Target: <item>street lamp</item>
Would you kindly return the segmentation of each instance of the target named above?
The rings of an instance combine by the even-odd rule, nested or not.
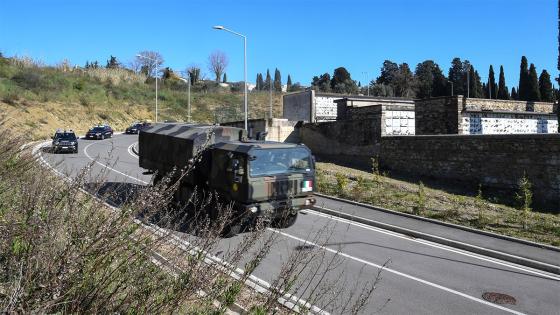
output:
[[[154,62],[155,64],[156,70],[155,81],[156,87],[155,104],[155,123],[157,123],[158,119],[158,80],[157,76],[158,70],[158,61],[155,59],[145,56],[138,54],[137,53],[136,57],[143,58]]]
[[[181,80],[186,83],[187,83],[188,87],[188,109],[187,122],[190,122],[191,120],[191,111],[190,94],[190,85],[191,87],[190,78],[190,73],[187,72],[188,79],[187,79],[180,77],[178,78]]]
[[[247,94],[247,52],[246,54],[247,47],[246,49],[247,45],[246,46],[247,39],[245,35],[236,32],[228,29],[223,26],[219,25],[215,26],[212,27],[215,28],[213,29],[226,31],[238,36],[242,37],[244,41],[244,126],[245,130],[248,130],[248,115]]]

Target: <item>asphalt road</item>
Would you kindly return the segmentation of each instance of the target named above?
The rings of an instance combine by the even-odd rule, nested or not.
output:
[[[364,314],[400,314],[560,314],[560,277],[556,275],[413,238],[407,236],[325,215],[321,213],[310,210],[302,214],[294,226],[281,230],[268,229],[266,233],[276,233],[277,241],[269,254],[253,274],[264,281],[271,282],[279,272],[280,267],[294,250],[316,250],[326,262],[335,257],[338,268],[320,281],[338,285],[341,289],[337,299],[344,299],[344,289],[351,289],[355,284],[373,280],[383,265],[388,263],[381,273],[381,279]],[[123,187],[127,189],[148,185],[151,179],[138,165],[138,158],[131,152],[131,146],[138,140],[136,135],[115,135],[113,139],[99,140],[79,140],[80,149],[78,154],[51,154],[46,150],[40,150],[42,159],[59,172],[70,177],[77,176],[84,167],[91,167],[86,175],[89,182],[101,177],[109,182],[109,187]],[[486,292],[494,292],[508,295],[515,299],[515,304],[494,304],[481,297]],[[243,234],[229,239],[224,239],[213,254],[219,257],[240,242]],[[176,232],[178,236],[187,240],[192,237],[184,233]],[[320,270],[321,267],[312,266],[311,271]],[[321,308],[323,300],[315,304]]]

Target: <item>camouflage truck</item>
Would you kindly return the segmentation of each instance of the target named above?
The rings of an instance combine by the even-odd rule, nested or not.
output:
[[[299,210],[312,207],[316,202],[313,195],[315,170],[313,157],[310,150],[305,145],[283,143],[248,139],[245,130],[239,128],[210,125],[172,124],[156,124],[151,127],[140,131],[139,140],[139,163],[142,168],[155,172],[154,183],[158,182],[165,175],[175,170],[193,166],[193,171],[184,176],[174,196],[176,202],[187,201],[195,191],[202,190],[216,192],[224,201],[232,206],[237,217],[243,218],[243,222],[260,218],[270,222],[276,227],[285,228],[294,224]]]

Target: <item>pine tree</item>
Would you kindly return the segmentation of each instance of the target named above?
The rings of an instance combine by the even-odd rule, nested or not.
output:
[[[488,80],[487,91],[488,98],[492,99],[496,99],[497,95],[498,87],[495,81],[495,76],[494,72],[493,67],[494,66],[490,65],[489,70]]]
[[[277,92],[282,92],[282,89],[281,76],[280,72],[276,67],[274,77],[274,82],[273,89]]]
[[[520,67],[519,85],[517,91],[518,99],[526,101],[528,99],[529,81],[528,77],[529,75],[527,58],[524,56],[522,56]]]
[[[472,65],[469,68],[469,83],[468,81],[469,87],[468,96],[471,98],[480,98],[484,97],[484,94],[480,77],[478,71],[476,71]]]
[[[500,66],[500,70],[498,88],[497,95],[497,99],[506,100],[510,99],[509,91],[506,85],[505,80],[505,76],[503,68],[503,66]]]
[[[86,60],[86,63],[84,67],[85,69],[89,69],[91,67],[88,60],[87,62]]]
[[[111,55],[109,60],[107,60],[106,68],[109,69],[113,69],[118,68],[120,64],[117,59],[117,58]]]
[[[259,83],[260,73],[257,73],[255,83],[256,87],[255,85],[255,90],[260,91],[261,89]]]
[[[448,73],[448,77],[449,81],[453,82],[454,87],[454,95],[466,95],[466,75],[464,65],[460,58],[454,58],[451,63],[451,66]]]
[[[539,89],[541,100],[545,102],[553,102],[554,100],[553,89],[551,80],[550,76],[546,70],[543,70],[539,78]]]
[[[286,92],[287,90],[287,92],[291,92],[292,86],[292,82],[291,77],[292,76],[288,75],[287,84]]]
[[[257,77],[257,88],[258,86],[257,90],[260,91],[264,90],[264,82],[263,78],[262,73],[259,73]]]
[[[527,97],[526,101],[540,101],[540,94],[538,80],[537,74],[535,66],[531,63],[529,71],[528,82]]]
[[[227,77],[226,73],[224,73],[222,82],[225,83],[227,83]]]

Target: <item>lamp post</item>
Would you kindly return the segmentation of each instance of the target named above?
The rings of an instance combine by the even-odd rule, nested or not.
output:
[[[137,54],[136,56],[140,58],[143,58],[154,62],[156,71],[155,76],[155,92],[155,123],[157,123],[158,119],[158,80],[157,76],[158,70],[158,61],[155,59],[145,56]]]
[[[188,89],[187,88],[188,96],[188,107],[187,122],[191,122],[191,112],[190,93],[190,85],[191,87],[190,73],[187,72],[187,79],[180,77],[178,78],[181,80],[186,83],[187,83]]]
[[[247,39],[245,35],[236,32],[228,29],[223,26],[219,25],[212,27],[215,28],[213,29],[226,31],[238,36],[242,37],[244,42],[244,126],[245,130],[248,130],[248,115],[247,94],[247,52],[246,54],[247,47],[246,49],[247,45],[246,46]]]
[[[451,96],[454,96],[454,94],[453,81],[449,80],[447,80],[450,84],[451,82]]]

